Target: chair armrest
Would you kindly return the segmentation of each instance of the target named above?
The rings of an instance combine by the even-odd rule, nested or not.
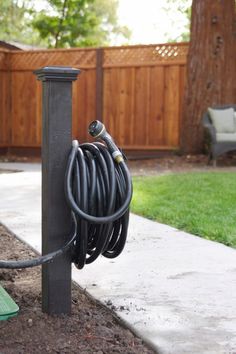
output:
[[[216,143],[216,131],[215,127],[211,124],[206,123],[205,122],[204,127],[208,132],[210,136],[212,142],[215,143]]]

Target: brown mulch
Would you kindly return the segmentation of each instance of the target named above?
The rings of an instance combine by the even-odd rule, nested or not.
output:
[[[131,171],[132,175],[152,175],[170,173],[178,173],[200,171],[236,171],[236,153],[226,154],[222,156],[217,159],[217,167],[213,167],[212,164],[208,164],[208,160],[207,156],[202,154],[194,155],[178,155],[174,154],[153,159],[133,160],[128,160],[128,165]]]
[[[8,270],[0,269],[0,283],[8,292],[19,306],[20,310],[18,316],[6,321],[0,321],[0,354],[16,354],[51,353],[86,354],[90,353],[97,354],[123,353],[132,354],[136,353],[145,354],[155,353],[142,340],[136,336],[128,329],[124,327],[118,319],[111,311],[92,299],[82,290],[74,284],[72,291],[72,316],[50,316],[41,312],[41,267],[34,268],[19,270]],[[28,258],[34,254],[31,249],[11,235],[4,227],[0,225],[0,239],[1,259],[10,259]]]

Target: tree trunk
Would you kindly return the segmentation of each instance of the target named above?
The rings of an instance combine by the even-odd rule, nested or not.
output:
[[[215,105],[236,103],[236,23],[235,0],[193,0],[192,5],[191,37],[187,65],[187,81],[185,91],[181,137],[181,147],[183,152],[190,152],[194,153],[202,151],[203,146],[203,131],[201,119],[204,112],[209,107]]]

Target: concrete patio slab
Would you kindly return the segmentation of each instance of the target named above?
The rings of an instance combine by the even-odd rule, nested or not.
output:
[[[190,353],[231,354],[236,353],[236,251],[221,244],[202,239],[177,230],[171,227],[151,221],[135,215],[131,215],[128,241],[124,251],[121,256],[113,260],[106,259],[101,257],[93,264],[89,265],[82,270],[73,269],[73,279],[93,296],[114,310],[132,328],[155,347],[158,353],[172,353],[179,354]],[[0,174],[0,221],[19,237],[38,251],[41,249],[41,176],[39,164],[10,164],[0,163],[0,169],[20,169],[26,172]]]

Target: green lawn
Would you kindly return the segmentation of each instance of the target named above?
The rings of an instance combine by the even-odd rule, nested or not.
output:
[[[230,172],[212,172],[198,173],[193,173],[175,174],[151,177],[133,177],[134,193],[131,208],[132,212],[191,233],[202,237],[220,242],[226,245],[236,247],[236,173]]]

